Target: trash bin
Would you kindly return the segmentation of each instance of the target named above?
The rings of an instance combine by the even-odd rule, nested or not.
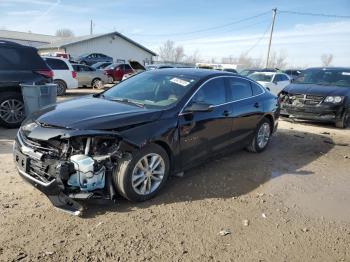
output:
[[[24,102],[26,116],[27,116],[45,106],[56,103],[57,91],[57,85],[55,84],[37,85],[21,84],[22,94]]]

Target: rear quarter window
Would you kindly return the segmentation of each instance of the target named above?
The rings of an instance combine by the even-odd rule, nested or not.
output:
[[[259,95],[263,93],[263,89],[257,84],[252,82],[250,83],[252,88],[253,96]]]
[[[23,47],[14,47],[0,46],[0,70],[32,70],[49,69],[47,65],[43,59],[38,55],[37,50],[33,48]]]
[[[54,59],[48,58],[46,59],[45,59],[47,63],[50,67],[51,69],[56,70],[69,70],[68,65],[63,61],[58,59]]]

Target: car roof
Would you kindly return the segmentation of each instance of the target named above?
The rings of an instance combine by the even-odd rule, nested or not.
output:
[[[69,60],[65,58],[61,57],[51,56],[40,56],[43,58],[48,58],[53,59],[62,60],[66,62],[69,62]]]
[[[219,75],[227,75],[231,76],[235,75],[229,72],[215,70],[209,69],[186,68],[164,68],[166,69],[158,70],[154,71],[154,72],[166,74],[176,74],[192,76],[197,76],[203,78],[203,77],[207,77]]]

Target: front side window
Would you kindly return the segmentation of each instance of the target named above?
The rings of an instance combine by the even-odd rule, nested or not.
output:
[[[183,98],[199,80],[197,77],[183,75],[161,74],[155,74],[154,71],[148,72],[141,73],[120,83],[107,91],[103,94],[106,99],[115,100],[122,100],[124,99],[143,104],[147,108],[165,108],[173,106]]]
[[[193,99],[194,102],[210,104],[211,105],[217,105],[222,104],[226,102],[226,95],[224,78],[217,78],[212,80],[211,80],[202,86],[197,92]]]
[[[232,101],[235,101],[251,97],[252,95],[252,89],[250,83],[250,81],[244,79],[234,78],[228,78],[228,83],[229,89],[231,93]]]

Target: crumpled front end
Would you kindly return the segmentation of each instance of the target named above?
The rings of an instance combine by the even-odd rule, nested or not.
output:
[[[324,102],[326,95],[296,94],[282,91],[279,97],[281,108],[281,115],[287,115],[287,116],[301,119],[321,121],[331,122],[335,122],[336,120],[341,118],[344,110],[343,104],[336,104],[328,103]]]
[[[112,131],[78,130],[66,129],[51,127],[45,127],[39,124],[32,122],[21,127],[17,135],[14,145],[14,159],[19,173],[24,179],[46,195],[50,200],[54,206],[71,214],[77,215],[81,214],[83,208],[75,199],[101,198],[114,199],[116,195],[112,178],[114,170],[121,158],[129,156],[128,152],[130,152],[138,146],[124,140],[118,133]]]

